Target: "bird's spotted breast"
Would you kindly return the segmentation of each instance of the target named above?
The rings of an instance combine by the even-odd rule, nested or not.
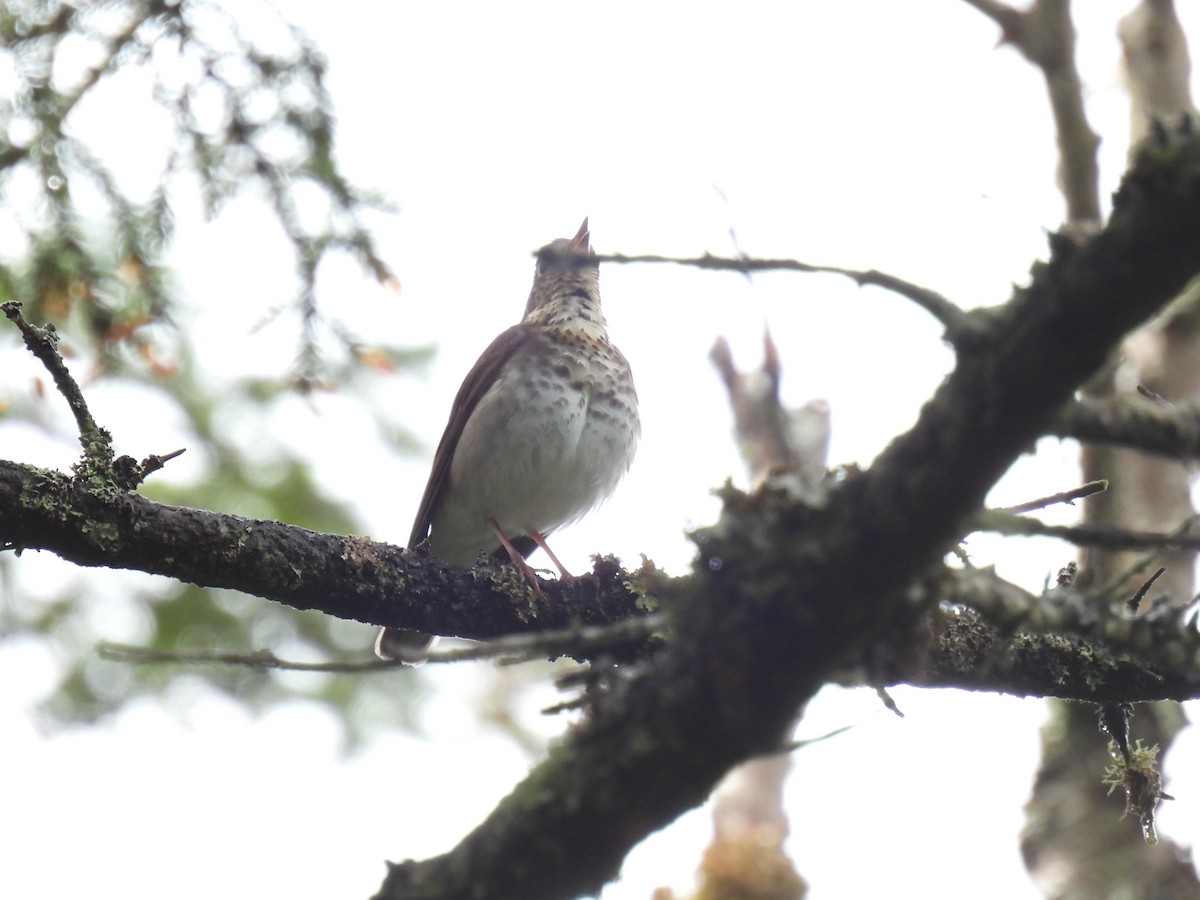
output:
[[[451,464],[448,489],[433,517],[431,548],[468,563],[488,539],[487,519],[494,518],[506,534],[518,536],[534,532],[544,535],[583,516],[610,495],[630,465],[640,430],[636,396],[628,363],[606,336],[597,292],[581,288],[563,291],[562,302],[539,301],[524,321],[525,337],[466,422]]]

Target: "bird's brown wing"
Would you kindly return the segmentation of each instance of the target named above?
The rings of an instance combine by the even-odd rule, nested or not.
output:
[[[465,378],[454,400],[448,422],[435,454],[430,476],[415,519],[408,546],[413,547],[428,536],[434,509],[447,480],[455,448],[469,418],[483,396],[495,381],[501,369],[517,350],[529,339],[530,331],[529,326],[519,323],[502,332],[484,351]]]

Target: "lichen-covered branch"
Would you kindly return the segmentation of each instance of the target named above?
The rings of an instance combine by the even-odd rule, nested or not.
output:
[[[1189,138],[1143,155],[1118,194],[1109,226],[1077,249],[1059,241],[1053,261],[1035,268],[1031,284],[989,319],[910,431],[892,443],[868,471],[847,477],[819,507],[796,503],[786,478],[770,480],[752,496],[727,489],[721,521],[696,535],[699,553],[694,576],[665,597],[675,634],[668,648],[595,700],[590,720],[576,730],[459,846],[444,856],[392,866],[379,897],[572,897],[596,891],[615,874],[626,851],[643,837],[703,800],[722,773],[743,759],[779,745],[796,711],[840,663],[897,628],[907,631],[921,608],[906,590],[943,555],[996,480],[1048,425],[1081,382],[1099,368],[1121,337],[1167,303],[1200,269],[1200,140]]]
[[[919,653],[894,647],[890,655],[870,657],[875,682],[982,690],[1032,697],[1053,697],[1107,704],[1161,700],[1188,700],[1200,690],[1200,635],[1193,621],[1184,621],[1174,610],[1160,605],[1148,615],[1098,613],[1086,589],[1060,585],[1036,596],[998,577],[992,569],[946,569],[923,581],[915,595],[937,606],[918,641]]]
[[[135,569],[207,587],[231,588],[296,607],[376,624],[423,628],[437,633],[483,640],[498,635],[610,622],[644,614],[643,603],[623,582],[628,576],[611,560],[598,560],[591,575],[569,582],[546,582],[540,598],[510,569],[487,564],[474,570],[448,565],[423,553],[354,536],[327,534],[285,524],[163,504],[87,479],[0,460],[0,550],[47,550],[77,565]]]

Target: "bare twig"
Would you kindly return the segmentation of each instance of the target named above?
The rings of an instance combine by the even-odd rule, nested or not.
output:
[[[164,467],[166,463],[178,457],[187,451],[185,447],[164,455],[152,454],[144,459],[140,464],[141,479],[143,479]]]
[[[1096,480],[1069,490],[1001,509],[1001,512],[1017,514],[1025,513],[1059,503],[1074,505],[1074,500],[1083,498],[1107,490],[1108,486],[1108,480]]]
[[[906,717],[900,709],[894,699],[884,686],[876,686],[875,689],[877,696],[886,708],[898,717],[902,718]]]
[[[1071,526],[1053,525],[1040,520],[1014,514],[1006,510],[992,509],[978,514],[971,522],[974,531],[986,531],[1013,536],[1044,536],[1060,538],[1078,546],[1102,547],[1108,549],[1183,548],[1200,550],[1200,534],[1190,534],[1190,520],[1185,527],[1173,532],[1152,532],[1127,529],[1106,525],[1077,525]]]
[[[77,423],[80,441],[87,457],[102,457],[101,461],[111,463],[113,456],[110,434],[96,423],[90,412],[86,401],[78,384],[71,375],[57,348],[58,336],[53,324],[38,328],[27,321],[21,312],[22,305],[21,301],[11,300],[0,304],[0,308],[21,332],[26,346],[51,374],[58,390],[66,400]]]
[[[1127,608],[1130,613],[1136,613],[1142,601],[1157,579],[1166,572],[1166,567],[1160,567],[1138,590],[1127,602]]]
[[[849,278],[861,286],[875,286],[884,288],[911,300],[935,318],[945,327],[948,340],[953,344],[958,336],[970,330],[971,320],[970,314],[939,293],[885,272],[811,264],[788,258],[723,257],[706,254],[696,257],[676,257],[653,254],[604,254],[580,258],[564,253],[560,256],[556,252],[555,261],[572,262],[578,265],[592,264],[596,262],[620,264],[665,264],[695,267],[700,269],[746,273],[766,271],[792,271],[813,274],[834,274]],[[544,257],[549,251],[544,248],[539,253]]]
[[[1150,548],[1151,552],[1144,554],[1123,570],[1119,571],[1094,594],[1097,598],[1102,599],[1110,597],[1139,577],[1162,556],[1166,546],[1155,545]],[[1190,532],[1196,516],[1188,516],[1170,532],[1170,536],[1177,537],[1185,535]],[[1105,528],[1110,526],[1101,524],[1087,527]],[[1191,583],[1190,578],[1187,583]]]
[[[203,650],[161,650],[115,642],[103,641],[96,645],[98,656],[109,661],[136,664],[213,664],[254,669],[333,673],[357,673],[381,671],[401,667],[399,661],[386,661],[375,658],[354,662],[326,662],[314,663],[283,659],[267,651],[240,653]]]
[[[430,653],[426,661],[430,663],[448,663],[496,658],[505,664],[547,657],[556,658],[568,653],[602,654],[605,649],[643,642],[665,628],[665,619],[660,614],[597,626],[582,625],[542,632],[504,636],[487,642]],[[106,660],[136,664],[214,664],[256,669],[335,673],[369,673],[405,667],[398,661],[376,659],[352,661],[305,662],[281,658],[267,651],[240,653],[204,650],[164,650],[105,641],[95,645],[99,656]]]
[[[166,462],[182,454],[182,449],[166,455],[150,455],[140,463],[128,456],[115,457],[110,433],[98,424],[92,416],[81,389],[69,371],[58,349],[58,335],[53,325],[33,326],[21,313],[22,303],[14,300],[0,304],[0,308],[21,332],[26,346],[50,373],[60,394],[66,399],[76,421],[84,459],[74,467],[78,476],[98,477],[111,483],[121,490],[133,490],[152,473],[162,468]]]

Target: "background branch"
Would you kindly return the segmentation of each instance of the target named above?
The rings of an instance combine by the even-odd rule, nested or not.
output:
[[[1075,32],[1071,21],[1069,0],[1036,0],[1026,11],[992,0],[964,0],[1001,26],[1003,43],[1014,45],[1042,73],[1055,122],[1055,131],[1059,153],[1058,180],[1067,208],[1065,231],[1076,238],[1092,233],[1102,222],[1099,189],[1099,172],[1096,153],[1100,140],[1088,122],[1083,101],[1083,88],[1075,62]]]
[[[1051,427],[1051,434],[1092,444],[1118,446],[1178,459],[1193,459],[1200,456],[1200,409],[1194,401],[1176,404],[1151,403],[1135,393],[1104,398],[1085,396],[1063,407]]]
[[[1181,847],[1165,842],[1152,849],[1137,845],[1131,825],[1112,819],[1095,789],[1096,774],[1110,761],[1108,746],[1096,739],[1095,712],[1077,704],[1053,704],[1052,719],[1043,731],[1043,759],[1035,781],[1021,848],[1035,884],[1062,900],[1081,900],[1123,894],[1134,896],[1183,896],[1197,894],[1196,876]],[[1080,456],[1083,478],[1110,480],[1110,489],[1084,506],[1082,527],[1163,533],[1192,518],[1188,467],[1107,442],[1083,444]],[[1120,402],[1137,387],[1172,402],[1186,401],[1195,395],[1200,369],[1196,343],[1195,300],[1176,299],[1157,320],[1126,339],[1105,368],[1085,385],[1082,396]],[[1093,586],[1087,601],[1098,618],[1142,589],[1150,561],[1166,567],[1166,576],[1154,584],[1155,591],[1182,607],[1193,595],[1194,551],[1184,548],[1155,551],[1152,556],[1097,543],[1085,550],[1077,586]],[[1068,209],[1067,231],[1086,234],[1094,225],[1089,205],[1100,189],[1094,149],[1087,146],[1088,135],[1067,117],[1055,116],[1060,148],[1074,144],[1086,153],[1060,153],[1060,183]],[[1177,707],[1162,704],[1143,707],[1136,726],[1139,737],[1165,747],[1183,722]],[[1135,84],[1142,76],[1127,64],[1135,126],[1129,152],[1156,140],[1152,130],[1140,130],[1165,109],[1149,114],[1142,104],[1150,95]],[[1140,56],[1159,57],[1165,47],[1152,37],[1139,48],[1130,44],[1159,32],[1159,28],[1130,27],[1128,18],[1119,28],[1127,63]],[[1055,94],[1055,81],[1046,77],[1054,109],[1065,103],[1083,112],[1082,92],[1076,79],[1057,79],[1058,89],[1069,88],[1074,97]],[[1140,2],[1131,18],[1174,19],[1170,2]],[[1058,5],[1066,21],[1067,3],[1059,0]],[[1067,31],[1052,27],[1051,34],[1061,38]],[[1178,123],[1182,110],[1165,118]]]
[[[1014,536],[1045,536],[1058,538],[1081,547],[1097,547],[1122,550],[1200,548],[1200,534],[1191,533],[1192,520],[1188,520],[1181,526],[1169,532],[1140,532],[1104,523],[1077,525],[1056,525],[1026,516],[1014,514],[1006,510],[986,510],[975,517],[972,524],[975,530]]]
[[[911,619],[915,612],[904,590],[941,556],[995,481],[1046,425],[1083,379],[1100,367],[1121,336],[1162,306],[1200,269],[1200,140],[1193,139],[1154,160],[1144,156],[1124,183],[1110,225],[1078,250],[1059,252],[1009,304],[993,316],[991,326],[923,410],[916,426],[886,449],[867,472],[849,477],[816,509],[793,502],[785,480],[772,479],[751,497],[728,489],[720,522],[696,535],[700,555],[691,581],[668,600],[677,640],[595,703],[590,719],[561,745],[456,849],[440,857],[393,866],[379,897],[568,897],[594,892],[615,873],[630,846],[703,799],[730,765],[779,745],[797,710],[848,655]]]
[[[955,343],[970,331],[974,317],[936,291],[910,282],[898,276],[873,269],[867,270],[812,264],[789,258],[756,258],[744,255],[723,257],[710,254],[694,257],[678,257],[655,254],[596,254],[586,259],[595,262],[621,264],[665,264],[691,267],[705,270],[738,272],[744,274],[768,271],[790,271],[803,273],[839,275],[850,279],[860,286],[878,286],[898,294],[915,303],[944,325],[949,342]],[[543,249],[536,254],[566,263],[581,264],[567,254]]]

